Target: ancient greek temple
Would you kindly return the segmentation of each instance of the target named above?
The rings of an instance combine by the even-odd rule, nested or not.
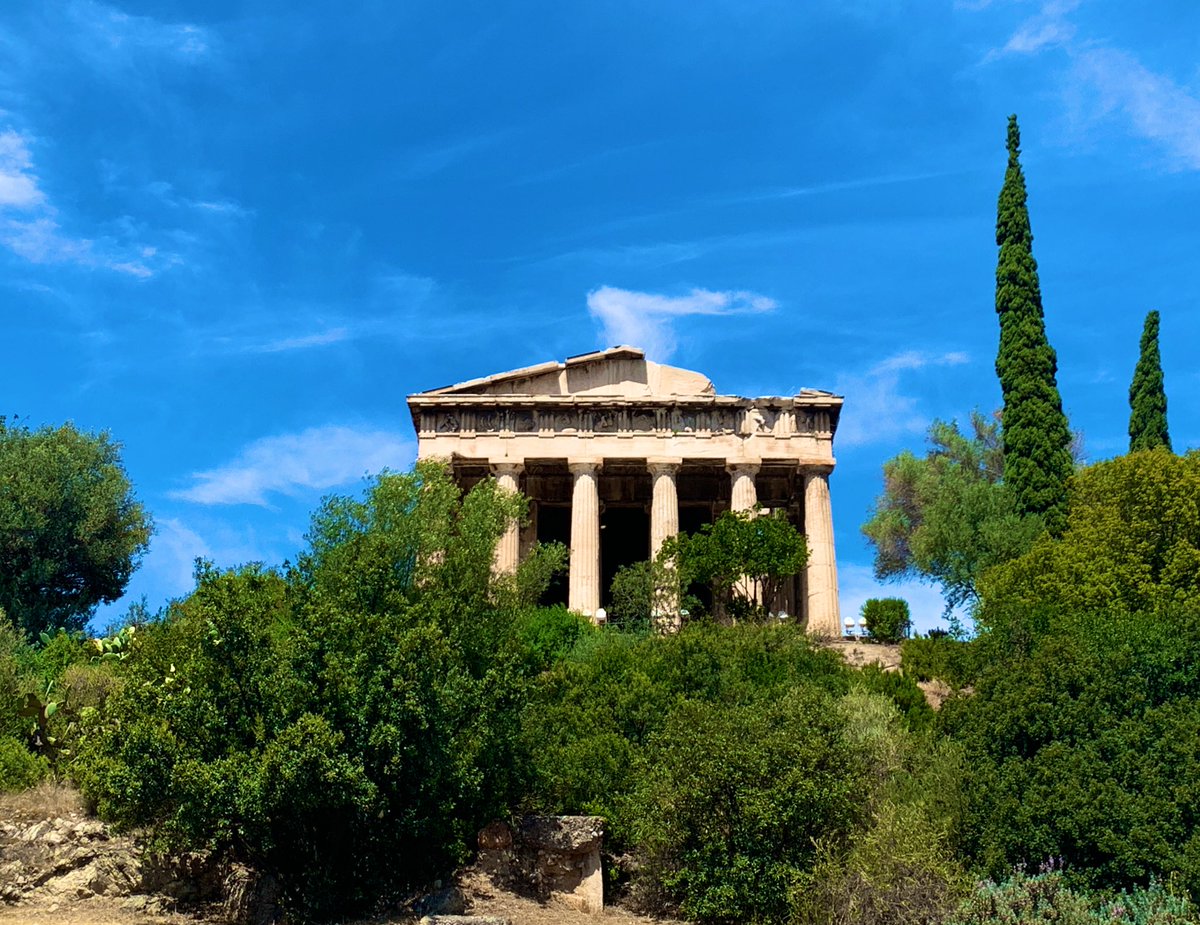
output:
[[[828,479],[834,467],[832,444],[843,399],[829,392],[805,389],[795,396],[748,398],[717,394],[712,382],[702,374],[649,361],[638,348],[618,347],[410,395],[408,403],[418,437],[418,459],[446,459],[463,488],[492,475],[503,488],[522,491],[531,501],[530,523],[522,529],[513,524],[497,550],[497,568],[512,570],[535,542],[561,541],[570,547],[569,580],[558,592],[570,608],[595,619],[608,602],[609,586],[618,567],[654,557],[664,540],[681,530],[694,531],[726,510],[782,510],[806,535],[810,557],[805,570],[771,607],[803,620],[812,634],[840,635],[837,575]]]

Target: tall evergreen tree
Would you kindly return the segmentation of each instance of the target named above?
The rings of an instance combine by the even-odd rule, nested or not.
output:
[[[1160,315],[1158,311],[1152,311],[1147,314],[1141,339],[1139,360],[1136,365],[1129,393],[1131,412],[1129,426],[1130,452],[1161,447],[1171,450],[1167,421],[1167,402],[1165,393],[1158,339]]]
[[[1019,512],[1042,515],[1048,528],[1057,533],[1066,524],[1066,483],[1072,471],[1071,438],[1056,382],[1057,356],[1047,340],[1036,263],[1032,253],[1032,235],[1027,206],[1027,189],[1019,160],[1020,140],[1016,115],[1009,117],[1007,133],[1008,164],[998,204],[996,240],[1000,249],[996,277],[996,307],[1000,323],[1000,340],[996,368],[1003,394],[1004,481],[1014,493]]]

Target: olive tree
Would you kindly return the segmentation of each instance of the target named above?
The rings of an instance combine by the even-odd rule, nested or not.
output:
[[[120,457],[120,446],[106,433],[87,433],[70,424],[33,430],[7,424],[0,418],[0,607],[16,626],[35,636],[50,629],[81,629],[99,604],[119,599],[149,543],[151,519],[135,497]]]

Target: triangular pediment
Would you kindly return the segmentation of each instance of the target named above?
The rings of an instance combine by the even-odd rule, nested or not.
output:
[[[646,359],[643,351],[635,347],[621,346],[569,358],[563,362],[554,361],[498,374],[421,393],[425,396],[563,396],[576,395],[626,397],[631,398],[657,396],[706,396],[716,394],[712,382],[700,373],[656,363]]]

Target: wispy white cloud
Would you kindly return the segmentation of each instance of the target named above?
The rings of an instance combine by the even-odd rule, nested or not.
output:
[[[1024,20],[1001,47],[989,53],[988,60],[1009,55],[1029,55],[1066,45],[1074,39],[1077,33],[1075,26],[1067,16],[1079,6],[1079,0],[1046,0],[1035,15]]]
[[[351,331],[345,327],[339,327],[311,334],[272,340],[258,344],[253,344],[246,347],[244,352],[255,353],[280,353],[331,345],[351,339],[352,335]]]
[[[45,196],[33,171],[33,164],[27,137],[9,128],[0,134],[0,207],[19,209],[29,209],[44,204]]]
[[[604,285],[589,293],[587,299],[590,315],[600,323],[602,339],[606,346],[623,344],[642,347],[649,357],[658,360],[668,360],[676,349],[675,320],[687,316],[710,316],[766,312],[778,307],[774,299],[748,291],[715,291],[695,289],[683,296],[671,296],[625,290]]]
[[[1122,117],[1134,133],[1159,144],[1178,166],[1200,170],[1200,99],[1196,94],[1163,75],[1152,71],[1130,54],[1112,48],[1093,48],[1082,51],[1075,56],[1073,74],[1085,110],[1084,117],[1096,120],[1106,117]]]
[[[216,216],[235,218],[243,218],[252,214],[251,210],[228,198],[190,198],[180,195],[173,184],[162,180],[156,180],[145,185],[144,190],[157,200],[170,207],[191,209]],[[122,188],[119,180],[121,172],[119,168],[110,162],[104,164],[106,185],[110,190]]]
[[[105,59],[110,66],[114,61],[127,63],[147,54],[166,56],[187,62],[203,59],[213,52],[216,37],[211,30],[192,23],[169,23],[147,16],[131,15],[111,5],[91,0],[76,0],[68,5],[66,20],[75,30],[87,56],[93,59]]]
[[[194,563],[196,558],[212,558],[212,548],[200,535],[177,518],[163,518],[157,520],[149,551],[142,565],[143,571],[153,572],[159,585],[170,595],[181,595],[189,591],[193,586]]]
[[[413,460],[412,440],[395,432],[336,426],[309,428],[299,433],[266,437],[249,444],[230,462],[215,469],[193,473],[193,486],[171,493],[174,498],[207,505],[228,504],[250,504],[267,506],[270,494],[293,496],[343,485],[385,468],[402,469]]]
[[[1070,16],[1080,5],[1080,0],[1045,0],[1036,14],[1023,21],[1002,46],[988,53],[984,62],[1008,56],[1032,56],[1059,49],[1069,61],[1063,84],[1075,123],[1089,128],[1105,120],[1122,122],[1129,133],[1158,144],[1176,168],[1200,169],[1200,93],[1145,65],[1132,53],[1082,35]]]
[[[929,368],[962,365],[969,361],[968,355],[962,352],[931,353],[916,351],[906,351],[884,359],[860,374],[844,374],[837,377],[833,390],[848,397],[839,425],[837,439],[841,446],[859,446],[891,440],[904,435],[921,433],[931,420],[920,408],[918,399],[905,390],[904,375]]]
[[[0,133],[0,243],[31,263],[42,265],[70,264],[91,268],[103,268],[140,279],[147,279],[159,270],[178,262],[177,255],[159,253],[157,248],[135,243],[124,243],[106,234],[93,238],[73,235],[63,229],[58,220],[58,211],[49,200],[35,172],[30,136],[9,128]],[[126,239],[133,226],[124,217],[117,223]]]

